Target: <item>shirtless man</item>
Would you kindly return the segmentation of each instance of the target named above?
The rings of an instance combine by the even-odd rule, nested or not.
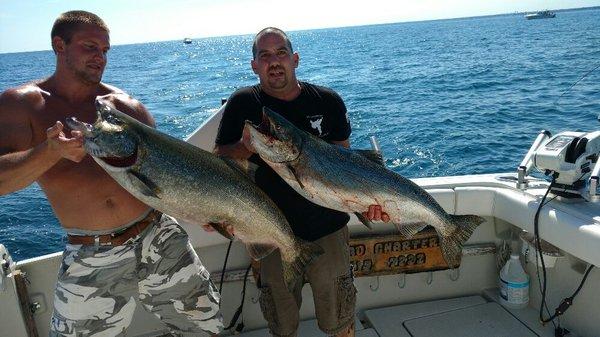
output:
[[[130,324],[137,301],[163,321],[174,334],[196,336],[201,332],[218,333],[222,327],[222,319],[218,309],[219,295],[206,270],[191,247],[186,233],[172,218],[151,209],[124,190],[84,152],[82,134],[74,131],[67,133],[61,121],[72,116],[91,124],[97,119],[94,104],[96,97],[150,126],[154,126],[153,118],[142,104],[119,89],[101,82],[110,46],[108,27],[97,15],[82,11],[71,11],[59,15],[51,31],[52,47],[56,55],[56,70],[49,78],[7,90],[0,95],[0,195],[17,191],[36,181],[43,189],[57,217],[68,235],[68,243],[65,249],[56,287],[50,336],[91,336],[99,332],[112,336],[122,335]]]

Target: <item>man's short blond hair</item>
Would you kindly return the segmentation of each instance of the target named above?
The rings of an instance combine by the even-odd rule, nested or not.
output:
[[[92,24],[104,30],[109,34],[109,29],[103,20],[98,16],[90,12],[79,10],[72,11],[69,11],[61,14],[55,21],[51,31],[51,38],[52,40],[56,35],[69,44],[74,32],[83,24]]]

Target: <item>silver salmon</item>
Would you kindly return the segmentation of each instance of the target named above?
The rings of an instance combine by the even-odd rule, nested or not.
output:
[[[70,129],[82,131],[84,135],[84,148],[107,173],[131,194],[149,206],[180,219],[193,223],[211,223],[221,234],[228,236],[227,232],[220,224],[232,225],[236,237],[245,243],[251,256],[255,259],[260,259],[271,253],[274,249],[279,248],[283,263],[283,278],[290,289],[299,281],[307,265],[324,251],[314,243],[302,241],[294,236],[286,219],[273,201],[233,164],[197,147],[158,131],[107,105],[96,100],[97,119],[93,125],[81,122],[72,117],[66,120]]]
[[[449,215],[427,192],[411,181],[388,169],[380,162],[366,155],[364,151],[347,149],[337,145],[328,143],[298,128],[277,113],[265,107],[263,111],[263,122],[259,125],[254,125],[247,120],[245,127],[249,133],[251,143],[263,160],[271,167],[293,188],[299,193],[316,204],[336,210],[357,214],[360,220],[369,226],[368,220],[361,216],[361,212],[366,211],[370,205],[379,204],[389,216],[391,221],[404,236],[410,237],[428,225],[434,227],[440,239],[440,245],[443,256],[450,267],[459,266],[462,253],[462,247],[476,227],[485,220],[477,215]]]

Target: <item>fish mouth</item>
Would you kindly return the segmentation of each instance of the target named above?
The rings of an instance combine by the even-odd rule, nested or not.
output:
[[[261,116],[261,121],[257,124],[247,120],[245,123],[245,128],[250,137],[250,141],[256,152],[266,161],[276,163],[289,163],[297,160],[302,152],[302,142],[294,142],[293,135],[291,137],[286,131],[285,124],[280,123],[278,115],[266,107],[264,107]]]
[[[134,151],[130,155],[126,156],[114,156],[101,149],[98,145],[93,142],[93,139],[86,139],[85,145],[86,152],[87,152],[98,161],[100,161],[112,168],[118,169],[127,168],[133,166],[137,163],[138,159],[138,148],[136,147]]]
[[[110,166],[117,168],[124,168],[133,166],[137,162],[138,156],[138,149],[136,148],[131,155],[123,157],[111,156],[94,143],[93,132],[92,134],[93,127],[92,125],[78,120],[74,117],[66,118],[66,123],[68,127],[75,131],[79,131],[83,133],[86,140],[85,144],[86,152]]]
[[[110,166],[117,168],[125,168],[130,167],[136,164],[138,156],[138,153],[137,148],[130,156],[124,157],[115,157],[111,156],[97,157],[97,158],[105,163]]]
[[[78,131],[82,132],[84,136],[89,136],[92,132],[93,127],[92,125],[78,120],[74,117],[70,117],[66,119],[66,123],[69,128],[74,131]]]
[[[266,137],[269,142],[274,142],[280,139],[277,139],[273,133],[271,128],[273,124],[271,121],[270,117],[268,116],[264,110],[263,109],[261,123],[257,126],[257,130]]]
[[[260,123],[256,124],[246,120],[246,124],[248,124],[256,131],[261,135],[265,144],[269,145],[274,143],[279,140],[271,131],[272,122],[267,114],[263,111],[261,115],[261,119]]]

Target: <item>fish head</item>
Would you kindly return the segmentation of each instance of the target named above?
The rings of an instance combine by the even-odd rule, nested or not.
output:
[[[97,119],[92,125],[78,120],[74,117],[67,118],[66,123],[72,130],[82,132],[84,139],[84,148],[88,154],[110,167],[118,168],[129,167],[135,164],[137,157],[139,138],[133,129],[130,124],[130,117],[115,109],[114,109],[96,99],[96,105]]]
[[[262,117],[262,121],[259,125],[255,125],[247,120],[245,127],[250,136],[250,141],[252,145],[257,152],[264,160],[275,163],[280,163],[291,162],[295,160],[300,156],[302,149],[302,144],[304,143],[303,132],[283,117],[267,107],[263,107]]]

